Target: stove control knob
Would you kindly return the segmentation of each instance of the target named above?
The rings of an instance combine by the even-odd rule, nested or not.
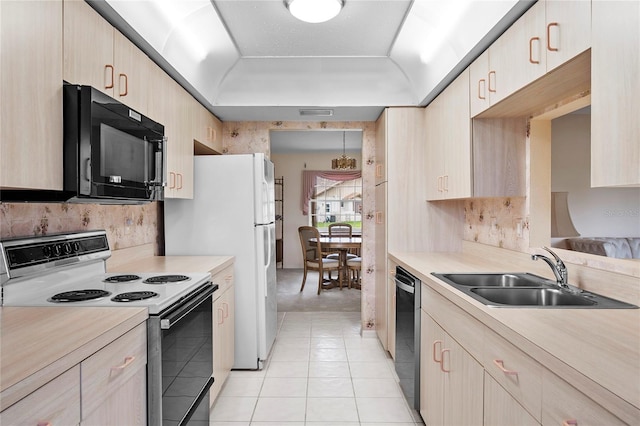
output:
[[[45,246],[44,245],[42,249],[44,257],[47,258],[51,257],[52,253],[52,246],[48,245]]]
[[[72,249],[71,244],[67,242],[63,244],[63,250],[64,254],[70,254],[72,253]]]
[[[62,254],[62,244],[56,244],[52,246],[52,251],[54,256],[58,257],[59,256]]]
[[[72,250],[74,253],[78,253],[80,250],[80,246],[78,242],[75,242],[71,243]]]

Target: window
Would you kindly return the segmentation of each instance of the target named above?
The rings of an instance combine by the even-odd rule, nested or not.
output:
[[[362,222],[362,178],[344,181],[337,181],[320,177],[316,177],[314,189],[315,198],[310,199],[310,223],[322,231],[326,229],[330,223],[343,222],[350,223],[354,232],[361,232]]]

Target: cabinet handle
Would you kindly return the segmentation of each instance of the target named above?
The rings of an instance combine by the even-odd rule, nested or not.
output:
[[[376,212],[376,219],[375,223],[378,224],[383,224],[383,213],[381,212]]]
[[[505,374],[510,375],[518,375],[518,372],[513,370],[509,370],[504,367],[504,362],[503,360],[495,359],[493,361],[496,366]]]
[[[437,181],[437,191],[439,192],[443,192],[442,185],[443,176],[438,176]]]
[[[443,190],[444,192],[448,192],[448,175],[444,175],[443,178],[444,185],[443,186]]]
[[[478,98],[482,100],[485,100],[486,98],[486,94],[485,96],[486,90],[486,81],[485,79],[481,79],[479,80],[478,81]],[[481,83],[483,83],[482,85],[483,89],[481,91]],[[482,96],[481,94],[482,92]]]
[[[437,350],[436,347],[441,345],[443,343],[441,340],[437,340],[433,342],[432,349],[432,355],[433,361],[437,363],[441,363],[441,359],[437,359],[436,355],[438,351],[439,352],[442,353],[442,350],[438,348]]]
[[[218,325],[223,324],[224,320],[224,314],[223,309],[219,308],[218,309],[218,314],[219,312],[218,321]]]
[[[547,25],[547,49],[550,51],[556,51],[560,50],[556,47],[552,47],[551,44],[550,35],[550,31],[551,27],[558,27],[559,29],[559,24],[556,22],[552,22]]]
[[[496,71],[490,71],[488,75],[488,91],[492,93],[495,93],[496,91],[495,87],[496,75]],[[494,86],[493,84],[492,86],[492,81],[491,77],[493,75]]]
[[[571,420],[565,420],[562,422],[562,426],[576,426],[578,425],[578,421],[574,419],[569,419]]]
[[[216,140],[216,129],[209,127],[208,128],[208,133],[209,141],[211,141],[212,142]]]
[[[539,64],[540,62],[538,59],[537,61],[533,59],[533,43],[534,41],[538,41],[541,39],[538,37],[531,37],[529,41],[529,62],[533,64]]]
[[[106,81],[106,71],[109,70],[110,70],[110,84],[105,84],[105,89],[110,89],[114,87],[114,69],[113,65],[108,64],[106,65],[105,66],[105,83]]]
[[[226,275],[224,279],[226,283],[230,283],[232,281],[233,277],[232,275]]]
[[[444,361],[445,357],[444,354],[450,354],[450,349],[445,349],[441,351],[441,355],[440,366],[441,371],[446,373],[450,372],[450,370],[445,368],[444,366],[445,362]]]
[[[120,73],[119,76],[119,81],[122,81],[123,76],[124,78],[124,87],[125,89],[123,94],[121,90],[120,89],[119,96],[124,96],[128,95],[128,77],[126,74],[122,73]]]
[[[224,312],[224,318],[228,318],[229,312],[229,306],[227,302],[223,302]]]
[[[176,176],[175,172],[170,171],[169,174],[170,177],[169,182],[169,189],[175,189],[176,185]]]
[[[177,188],[178,190],[182,189],[183,185],[182,175],[181,173],[177,173],[177,178],[178,176],[177,183],[178,181]]]
[[[111,367],[112,370],[122,370],[129,366],[136,358],[135,356],[128,356],[124,358],[125,362],[122,364],[118,366]]]
[[[37,426],[52,426],[52,424],[48,421],[41,421],[37,423]]]
[[[382,164],[377,164],[376,167],[376,173],[375,171],[376,177],[382,177]]]

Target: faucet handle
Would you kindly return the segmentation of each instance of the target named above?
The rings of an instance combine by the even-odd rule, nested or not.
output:
[[[551,254],[558,264],[559,264],[563,265],[563,261],[561,260],[559,256],[547,247],[542,247],[542,248]]]

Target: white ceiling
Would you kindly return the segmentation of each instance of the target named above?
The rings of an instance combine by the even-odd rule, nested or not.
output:
[[[335,19],[319,24],[306,24],[291,16],[281,0],[91,0],[90,4],[133,41],[223,121],[368,121],[375,120],[385,106],[408,106],[425,105],[535,1],[525,0],[346,0],[344,8]],[[330,108],[334,113],[327,117],[300,117],[300,108]]]

